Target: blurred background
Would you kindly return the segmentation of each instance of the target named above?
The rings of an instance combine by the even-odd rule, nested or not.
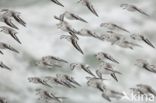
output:
[[[139,58],[144,58],[148,60],[155,65],[156,61],[156,50],[141,42],[142,48],[136,48],[133,50],[128,49],[124,49],[115,45],[111,47],[110,43],[101,41],[93,38],[84,37],[80,37],[79,44],[83,50],[85,54],[84,56],[82,55],[76,50],[70,44],[63,40],[59,40],[59,36],[66,33],[56,28],[56,24],[59,22],[53,18],[55,15],[59,15],[65,11],[69,11],[77,14],[88,21],[90,23],[84,23],[77,21],[68,21],[76,30],[80,30],[82,28],[98,31],[100,23],[105,22],[111,22],[120,25],[133,33],[137,33],[146,35],[150,39],[155,46],[156,44],[156,6],[156,0],[92,0],[92,2],[99,15],[99,17],[94,16],[90,11],[80,4],[76,4],[77,0],[58,0],[66,6],[63,8],[55,4],[49,0],[0,0],[0,9],[7,8],[18,11],[22,13],[22,18],[27,22],[27,27],[25,28],[17,24],[20,29],[17,35],[20,39],[23,45],[20,45],[14,41],[11,37],[4,34],[0,32],[0,40],[9,44],[17,48],[20,52],[20,54],[15,54],[5,50],[4,55],[0,55],[1,60],[7,65],[12,68],[12,71],[8,71],[4,69],[0,69],[0,96],[6,97],[9,103],[38,103],[37,96],[35,93],[35,88],[43,88],[54,91],[56,95],[68,97],[63,103],[109,103],[101,97],[101,93],[95,89],[87,87],[85,77],[88,75],[82,71],[77,71],[71,72],[69,68],[54,68],[50,69],[37,67],[35,64],[42,56],[51,55],[59,57],[73,63],[85,63],[91,65],[95,72],[98,63],[93,55],[94,54],[101,51],[107,52],[119,60],[120,65],[115,65],[118,70],[122,72],[123,75],[118,75],[119,81],[118,83],[112,79],[104,83],[110,88],[121,92],[125,91],[129,91],[129,88],[134,87],[139,83],[147,84],[151,86],[156,90],[156,74],[146,71],[134,66],[135,60]],[[73,76],[79,82],[84,86],[74,89],[59,88],[51,89],[45,87],[40,85],[35,85],[28,82],[27,78],[33,76],[52,76],[58,73],[67,73]],[[139,14],[140,13],[126,11],[120,8],[120,4],[124,3],[134,4],[152,16],[148,18]],[[132,103],[129,101],[113,100],[112,103]],[[0,23],[1,26],[6,24]]]

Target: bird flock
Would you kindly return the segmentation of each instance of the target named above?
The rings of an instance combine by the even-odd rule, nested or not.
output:
[[[143,34],[136,34],[117,24],[109,22],[104,22],[99,25],[99,29],[108,29],[103,33],[95,32],[89,29],[83,28],[77,31],[73,26],[69,24],[68,20],[74,20],[79,22],[88,23],[89,22],[77,14],[68,11],[64,11],[64,12],[53,17],[59,22],[56,26],[59,30],[64,31],[64,34],[60,36],[60,40],[65,40],[71,44],[75,50],[83,55],[86,54],[79,44],[80,37],[88,37],[97,39],[103,41],[109,42],[112,46],[115,45],[120,47],[124,49],[129,49],[134,50],[135,47],[143,48],[144,47],[138,43],[142,42],[146,44],[155,49],[154,44]],[[117,65],[121,65],[121,61],[116,58],[112,54],[100,51],[93,55],[98,62],[97,70],[93,71],[93,67],[87,64],[71,62],[56,56],[49,55],[41,57],[41,59],[36,62],[38,68],[41,66],[47,68],[70,68],[71,71],[80,71],[86,73],[85,80],[86,78],[86,86],[97,89],[101,94],[102,97],[107,101],[111,102],[113,99],[118,100],[125,96],[124,93],[114,90],[108,87],[105,83],[108,79],[105,78],[108,77],[118,82],[119,80],[117,76],[119,75],[121,76],[125,73],[121,73],[117,68]],[[84,85],[81,84],[72,76],[66,73],[56,73],[56,76],[33,76],[27,78],[30,83],[37,85],[41,85],[46,87],[49,89],[37,88],[35,90],[39,100],[46,103],[61,103],[65,100],[70,98],[61,96],[54,92],[49,90],[57,90],[54,88],[59,87],[68,89],[73,88],[80,88]],[[13,10],[5,9],[0,9],[0,21],[8,26],[0,26],[1,32],[10,35],[14,40],[20,44],[22,44],[18,37],[16,35],[19,28],[13,23],[13,19],[20,24],[26,28],[26,23],[20,17],[21,13]],[[156,97],[156,91],[152,87],[147,84],[141,84],[137,83],[136,87],[129,88],[130,91],[137,94],[152,94]],[[147,60],[138,58],[134,65],[138,67],[146,70],[152,73],[156,73],[156,65],[152,64]],[[141,14],[141,16],[144,16],[150,19],[150,15],[134,5],[128,4],[121,4],[119,7],[130,12],[136,12]],[[89,12],[98,17],[100,16],[95,9],[91,0],[79,0],[76,4],[81,4],[87,8]],[[6,49],[10,50],[16,53],[20,53],[17,50],[8,44],[0,42],[0,49]],[[55,4],[62,7],[66,7],[63,3],[57,0],[50,0]],[[13,70],[7,66],[1,61],[0,63],[0,67],[6,69]],[[0,97],[1,103],[7,103],[6,97]],[[3,54],[4,53],[0,50],[0,53]]]

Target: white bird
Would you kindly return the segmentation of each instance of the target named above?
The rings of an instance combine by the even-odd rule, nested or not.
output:
[[[64,7],[64,5],[57,0],[51,0],[51,1],[60,6]]]
[[[39,77],[28,77],[28,81],[35,84],[41,84],[45,86],[53,88],[52,87],[52,86],[48,84],[45,80]]]
[[[90,0],[79,0],[78,3],[80,3],[88,8],[92,13],[98,17],[98,15],[92,4]]]
[[[0,22],[2,22],[11,27],[16,29],[20,29],[14,24],[13,25],[12,19],[14,18],[10,17],[7,13],[3,13],[5,14],[0,15]]]
[[[97,37],[100,39],[100,40],[110,42],[112,46],[113,45],[117,43],[125,38],[124,36],[118,33],[116,33],[112,31],[107,31],[107,32]]]
[[[77,20],[87,23],[89,23],[81,17],[73,13],[66,11],[62,14],[62,15],[68,19],[71,20]]]
[[[121,39],[123,40],[118,40],[120,41],[116,42],[116,45],[120,46],[119,47],[132,49],[133,51],[134,47],[141,47],[139,44],[131,42],[131,41],[125,39]]]
[[[84,54],[82,50],[78,44],[78,39],[72,36],[66,35],[62,35],[61,34],[60,39],[65,39],[71,43],[74,47],[76,49],[82,54]]]
[[[6,69],[10,71],[11,71],[11,68],[7,66],[1,61],[0,62],[0,67],[4,69]]]
[[[62,84],[63,85],[69,88],[77,88],[66,78],[67,77],[61,74],[56,74],[56,77]]]
[[[36,93],[37,91],[36,95],[39,95],[41,97],[38,99],[42,100],[41,99],[48,101],[48,100],[52,100],[56,101],[60,103],[62,103],[62,99],[66,99],[66,97],[62,97],[54,96],[56,95],[52,92],[44,90],[39,88],[40,89],[36,89]]]
[[[71,63],[70,66],[71,70],[77,69],[81,70],[80,69],[85,71],[87,73],[95,77],[95,76],[90,69],[91,67],[89,65],[85,64]]]
[[[147,60],[143,59],[137,59],[135,65],[146,70],[151,72],[156,73],[156,65],[154,65],[150,64]]]
[[[72,83],[78,86],[81,86],[73,77],[66,74],[57,74],[63,77],[61,78],[63,78]]]
[[[144,84],[137,84],[137,88],[143,93],[145,94],[149,94],[149,93],[154,95],[155,96],[156,96],[156,92],[151,86]]]
[[[65,60],[58,57],[47,55],[49,56],[44,56],[41,58],[42,59],[38,61],[37,64],[37,65],[41,65],[40,64],[44,66],[51,67],[61,67],[69,62]]]
[[[155,48],[155,46],[151,43],[149,39],[148,40],[145,36],[141,35],[133,34],[129,36],[134,40],[142,41],[145,42],[145,43],[153,48]]]
[[[73,28],[72,27],[69,23],[63,20],[64,21],[59,21],[61,22],[57,24],[57,28],[63,30],[61,31],[69,32],[77,34],[78,32]],[[63,18],[58,18],[61,19]]]
[[[99,69],[96,70],[96,73],[98,77],[102,79],[103,77],[103,75],[111,75],[117,82],[118,80],[116,76],[116,74],[120,74],[121,76],[122,73],[118,71],[113,68],[112,64],[104,62],[99,65]]]
[[[5,9],[1,9],[0,12],[4,12],[9,16],[11,17],[12,16],[17,22],[25,27],[26,25],[25,21],[20,17],[21,13],[13,10]]]
[[[149,15],[139,8],[134,5],[128,4],[121,4],[120,7],[122,7],[122,8],[127,10],[131,12],[138,12],[144,15],[149,17]]]
[[[97,52],[99,53],[95,54],[97,60],[102,61],[109,60],[115,63],[119,64],[119,62],[118,61],[114,59],[115,58],[110,55],[110,54],[103,52]]]
[[[120,30],[130,33],[129,31],[124,28],[117,25],[113,23],[102,23],[101,22],[100,27],[104,27],[110,30]]]
[[[68,87],[62,83],[57,77],[50,76],[46,76],[42,78],[44,79],[43,80],[47,82],[49,84],[50,82],[50,84],[58,86],[58,85]]]
[[[95,32],[92,31],[87,29],[81,29],[80,32],[79,30],[77,34],[81,36],[87,36],[91,37],[98,38],[98,37]]]
[[[125,95],[122,93],[114,90],[108,89],[104,89],[103,94],[102,92],[102,97],[106,99],[107,101],[111,102],[112,101],[111,98],[119,99],[123,97]]]
[[[17,32],[13,29],[6,26],[0,26],[0,30],[1,28],[0,32],[3,32],[10,35],[12,37],[19,43],[21,44],[21,43],[17,36],[15,35],[19,32]]]
[[[16,53],[19,53],[17,50],[8,44],[1,42],[0,43],[0,49],[7,49]]]
[[[104,80],[106,79],[102,79],[94,77],[87,77],[85,78],[89,81],[87,81],[87,86],[95,88],[101,91],[102,92],[103,92],[106,86],[105,85],[103,82],[103,80]]]

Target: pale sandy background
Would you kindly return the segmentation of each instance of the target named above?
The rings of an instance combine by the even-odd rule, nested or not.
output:
[[[80,4],[76,4],[76,0],[59,0],[66,6],[63,8],[47,0],[0,0],[0,8],[8,8],[22,12],[22,18],[27,22],[27,29],[17,24],[20,28],[18,36],[22,42],[22,45],[20,45],[14,41],[11,37],[7,36],[0,32],[0,40],[9,43],[15,47],[20,51],[20,54],[15,54],[11,52],[5,51],[5,55],[0,55],[1,60],[13,69],[11,72],[6,70],[0,70],[0,96],[3,96],[7,98],[9,102],[7,103],[38,103],[34,90],[38,87],[43,87],[39,85],[34,85],[28,82],[27,77],[32,76],[38,76],[55,75],[55,73],[67,72],[74,76],[83,86],[83,87],[75,89],[71,89],[59,88],[53,89],[57,95],[66,96],[69,98],[63,103],[107,103],[107,101],[101,97],[99,91],[91,88],[87,88],[86,84],[85,73],[76,71],[71,73],[68,68],[64,69],[55,69],[39,68],[34,65],[35,61],[39,59],[43,56],[50,55],[54,55],[65,59],[71,62],[87,63],[93,66],[93,72],[96,68],[97,63],[92,54],[102,51],[108,52],[120,61],[121,64],[116,67],[124,74],[122,76],[118,76],[119,80],[118,83],[111,79],[110,81],[106,81],[106,85],[118,91],[128,91],[128,88],[133,87],[138,83],[146,83],[152,86],[156,89],[156,74],[154,74],[138,68],[133,65],[135,63],[135,59],[140,58],[146,58],[155,64],[156,62],[156,50],[152,48],[141,42],[143,47],[144,48],[136,48],[135,50],[123,49],[117,46],[110,46],[109,43],[100,41],[96,39],[91,38],[81,37],[79,43],[84,51],[85,55],[83,56],[78,52],[69,44],[63,40],[59,40],[59,35],[67,34],[57,29],[55,24],[59,23],[52,16],[57,15],[67,10],[78,14],[89,22],[88,24],[76,21],[70,21],[68,22],[78,30],[84,27],[86,27],[96,31],[99,26],[101,22],[113,22],[118,24],[126,28],[134,33],[145,33],[156,46],[156,10],[155,6],[156,4],[156,0],[92,0],[95,7],[100,17],[96,17]],[[120,8],[120,3],[129,3],[134,4],[146,11],[146,12],[152,16],[151,20],[139,14],[125,11]],[[113,103],[128,103],[128,101],[121,101],[113,100]],[[2,22],[0,25],[4,25]]]

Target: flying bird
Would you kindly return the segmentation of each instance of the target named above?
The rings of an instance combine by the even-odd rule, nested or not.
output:
[[[0,32],[3,32],[7,34],[11,35],[11,37],[13,37],[17,42],[21,44],[21,42],[16,35],[17,33],[15,30],[6,26],[0,26],[0,30],[1,28]]]
[[[124,48],[128,48],[132,50],[135,48],[133,47],[142,47],[138,44],[125,39],[121,39],[123,40],[118,40],[120,41],[116,42],[116,46],[117,45],[120,47]]]
[[[119,64],[119,62],[113,58],[110,54],[103,52],[97,52],[99,53],[95,54],[97,60],[102,61],[109,60],[115,63]]]
[[[111,75],[117,82],[118,80],[116,76],[116,74],[120,74],[121,76],[122,73],[114,69],[112,65],[109,63],[104,62],[99,65],[99,69],[96,70],[96,73],[98,77],[102,79],[103,77],[103,75]]]
[[[73,28],[72,27],[69,23],[63,20],[62,22],[60,19],[60,23],[57,24],[57,28],[62,30],[63,31],[68,32],[69,34],[69,32],[77,34],[78,32]],[[61,19],[63,18],[58,18]]]
[[[129,36],[134,40],[142,41],[145,42],[145,43],[153,48],[155,48],[155,46],[151,43],[149,39],[148,40],[145,36],[141,35],[133,34]]]
[[[139,90],[143,93],[145,94],[149,94],[149,93],[154,95],[155,96],[156,96],[156,92],[151,86],[144,84],[138,84],[136,85]]]
[[[66,97],[62,97],[56,96],[55,95],[53,92],[44,90],[39,88],[40,89],[36,89],[36,93],[37,91],[36,95],[39,95],[41,97],[38,99],[42,100],[41,99],[48,101],[49,99],[49,101],[53,100],[58,102],[61,103],[62,103],[62,99],[66,99]]]
[[[87,23],[89,23],[81,17],[73,13],[66,11],[61,15],[65,15],[63,16],[70,20],[77,20]]]
[[[41,84],[45,86],[53,88],[52,87],[52,86],[48,84],[45,80],[39,77],[28,77],[28,81],[35,84]]]
[[[11,71],[11,68],[7,66],[1,61],[0,62],[0,67],[4,69],[6,69],[10,71]]]
[[[144,69],[150,72],[156,73],[156,65],[154,65],[150,64],[147,60],[143,59],[137,59],[135,64],[136,66]]]
[[[8,44],[1,42],[0,43],[0,49],[7,49],[16,53],[19,53],[17,50]]]
[[[37,64],[38,65],[40,65],[50,67],[63,67],[63,65],[68,64],[68,61],[65,60],[58,57],[47,55],[49,56],[44,56],[41,58],[42,59],[38,61]]]
[[[74,85],[68,80],[67,79],[64,75],[60,74],[56,74],[56,77],[62,84],[63,85],[69,88],[76,88],[75,85]]]
[[[73,77],[66,74],[57,74],[59,75],[66,80],[78,86],[82,86],[76,81],[75,80]]]
[[[127,11],[134,12],[138,12],[146,16],[150,17],[150,15],[149,15],[141,9],[135,6],[136,5],[126,4],[121,4],[120,7],[127,10]]]
[[[114,90],[108,89],[104,89],[103,94],[102,92],[102,97],[106,99],[107,101],[111,102],[112,101],[111,98],[119,99],[123,97],[125,95],[122,93]]]
[[[124,28],[117,25],[113,23],[102,23],[101,22],[100,27],[104,27],[110,30],[120,30],[124,31],[128,33],[131,33],[129,31]]]
[[[85,64],[71,63],[70,66],[71,70],[77,69],[81,70],[80,69],[85,71],[87,73],[95,77],[95,76],[90,69],[91,67],[89,65]]]
[[[92,13],[98,17],[99,16],[93,6],[90,0],[79,0],[78,3],[80,3],[88,8]]]
[[[84,54],[82,50],[78,44],[78,39],[75,38],[75,37],[67,35],[62,35],[61,34],[60,39],[65,39],[71,43],[74,47],[76,49],[82,54]]]
[[[60,6],[64,7],[64,5],[57,0],[51,0],[51,1]]]
[[[106,87],[104,83],[102,82],[106,79],[102,79],[95,77],[86,77],[87,81],[87,86],[95,88],[101,91],[102,93]]]
[[[0,12],[5,12],[8,16],[12,17],[20,24],[25,27],[26,27],[26,22],[20,17],[21,15],[21,13],[13,10],[5,9],[1,9]]]

